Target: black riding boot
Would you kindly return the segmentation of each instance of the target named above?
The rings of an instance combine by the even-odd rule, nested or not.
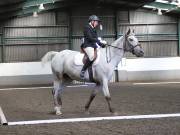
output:
[[[90,65],[94,62],[92,61],[90,61],[89,58],[88,58],[83,66],[83,67],[80,74],[81,79],[85,79],[84,76],[86,69],[90,66],[92,66]]]

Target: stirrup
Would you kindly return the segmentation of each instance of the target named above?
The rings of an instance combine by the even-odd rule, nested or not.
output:
[[[80,78],[84,80],[86,78],[84,77],[85,71],[81,71],[80,74]]]

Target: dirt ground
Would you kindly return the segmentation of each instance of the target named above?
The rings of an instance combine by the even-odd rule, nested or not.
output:
[[[0,106],[2,107],[6,117],[9,122],[26,120],[33,120],[65,118],[93,117],[98,116],[112,116],[112,114],[108,112],[108,107],[106,101],[103,96],[102,92],[99,93],[93,102],[90,108],[90,115],[84,114],[84,106],[86,102],[89,97],[92,87],[82,87],[78,88],[65,88],[62,98],[63,102],[63,106],[62,110],[63,114],[62,116],[55,116],[53,109],[53,101],[50,88],[44,89],[24,90],[0,91]],[[0,135],[69,135],[136,135],[180,135],[180,117],[175,118],[146,119],[136,120],[114,120],[104,121],[90,122],[68,123],[44,124],[35,125],[17,126],[0,126]],[[133,85],[133,83],[115,83],[110,85],[110,90],[112,98],[113,106],[117,111],[119,115],[132,115],[155,114],[159,114],[180,113],[180,84],[149,85]]]

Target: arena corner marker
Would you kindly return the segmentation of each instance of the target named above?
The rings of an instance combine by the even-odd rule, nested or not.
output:
[[[0,105],[0,117],[1,125],[8,125],[8,123],[2,109]]]

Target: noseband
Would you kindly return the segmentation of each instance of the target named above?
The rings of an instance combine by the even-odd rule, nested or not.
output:
[[[128,36],[125,37],[124,46],[123,44],[124,51],[132,52],[134,55],[134,50],[138,45],[141,49],[142,48],[140,44],[138,42],[138,44],[134,46],[131,44],[130,43],[128,39],[127,41]],[[130,49],[126,49],[126,48],[128,44]]]

